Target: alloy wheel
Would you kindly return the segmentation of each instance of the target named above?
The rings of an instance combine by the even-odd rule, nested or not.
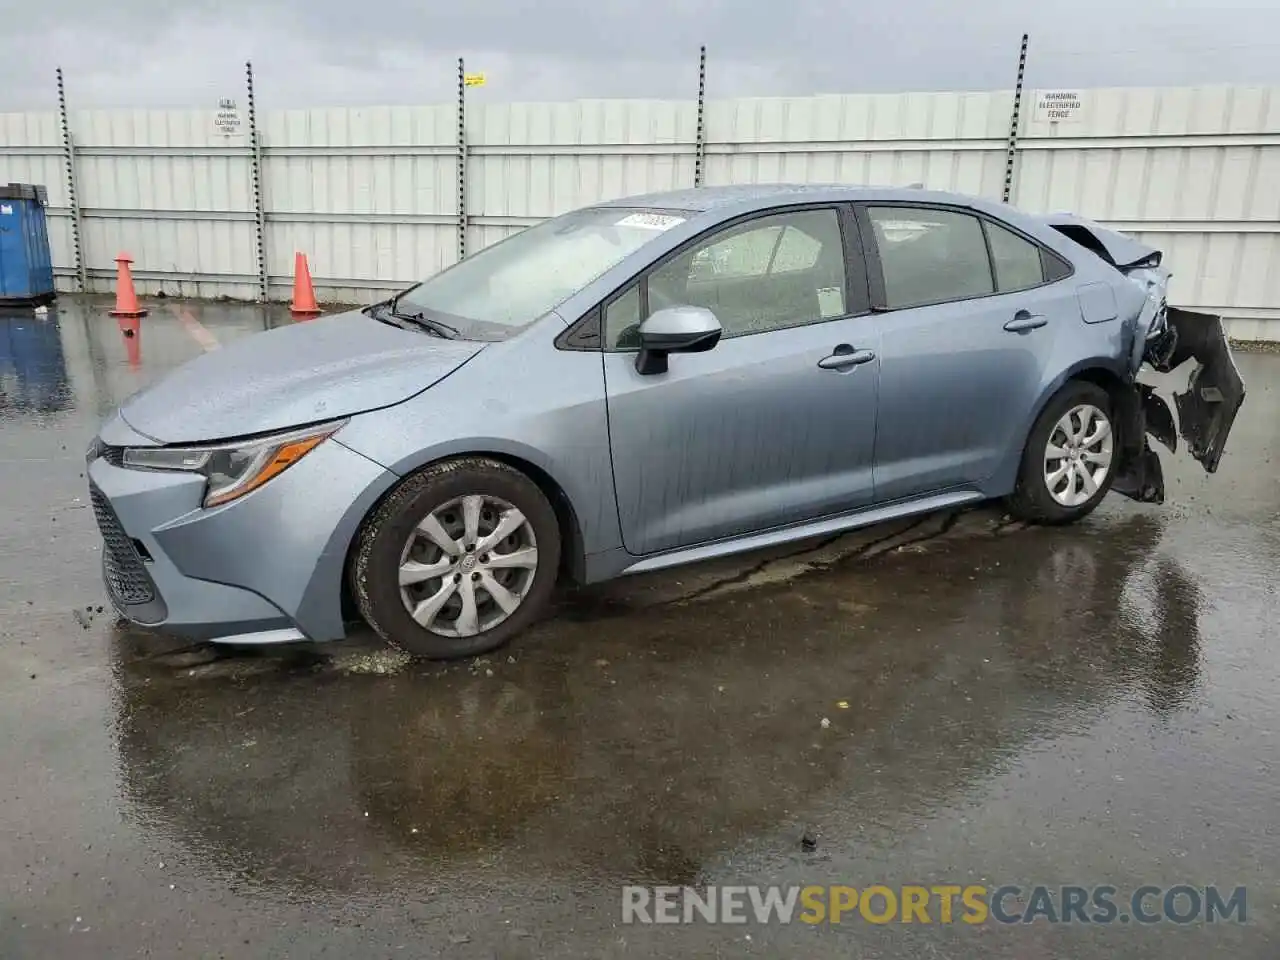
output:
[[[1050,434],[1044,456],[1044,480],[1052,498],[1059,504],[1066,507],[1080,506],[1095,496],[1107,478],[1112,465],[1114,436],[1108,415],[1096,406],[1087,403],[1074,406],[1058,420]]]
[[[496,627],[517,611],[532,585],[538,566],[538,548],[532,525],[520,510],[501,498],[485,495],[466,495],[449,501],[434,509],[414,527],[402,551],[399,566],[399,583],[402,602],[415,621],[426,630],[444,637],[471,637]]]

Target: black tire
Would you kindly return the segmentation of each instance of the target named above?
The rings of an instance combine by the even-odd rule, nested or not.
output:
[[[415,656],[445,660],[479,655],[502,646],[533,622],[546,609],[560,568],[561,537],[555,512],[537,485],[519,471],[501,462],[479,457],[467,457],[436,463],[405,479],[367,519],[359,535],[350,573],[351,590],[361,615],[384,641]],[[503,621],[472,636],[445,636],[422,627],[412,616],[401,596],[399,577],[402,552],[414,528],[438,508],[458,498],[476,495],[499,498],[522,512],[536,538],[537,564],[519,606]]]
[[[1049,525],[1061,525],[1073,523],[1093,512],[1109,490],[1115,477],[1120,448],[1119,437],[1114,435],[1116,428],[1111,397],[1104,389],[1090,382],[1074,380],[1069,382],[1050,400],[1037,419],[1030,432],[1024,449],[1015,490],[1007,499],[1007,507],[1014,516],[1028,522]],[[1113,432],[1112,458],[1105,477],[1094,494],[1080,505],[1064,506],[1054,498],[1045,477],[1045,454],[1050,437],[1060,419],[1074,408],[1083,404],[1091,404],[1106,415]]]

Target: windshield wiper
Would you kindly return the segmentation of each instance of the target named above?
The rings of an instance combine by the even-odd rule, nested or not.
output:
[[[365,310],[368,316],[385,321],[389,318],[401,322],[396,325],[406,329],[406,323],[435,336],[447,339],[459,339],[462,333],[456,328],[428,316],[424,310],[411,313],[398,311],[395,306],[399,296],[387,301],[375,304]]]
[[[424,310],[411,313],[402,313],[392,309],[391,315],[395,318],[413,323],[422,329],[434,335],[448,339],[457,339],[461,338],[461,332],[456,328],[428,316]]]

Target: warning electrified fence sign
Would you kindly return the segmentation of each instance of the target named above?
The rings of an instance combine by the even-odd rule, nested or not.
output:
[[[1077,90],[1038,90],[1035,100],[1035,120],[1054,123],[1079,121],[1083,108],[1083,94]]]
[[[242,134],[241,120],[237,101],[229,98],[221,98],[219,102],[214,121],[214,131],[216,135],[225,136],[234,136]]]

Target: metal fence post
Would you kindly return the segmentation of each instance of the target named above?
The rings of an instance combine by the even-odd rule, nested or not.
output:
[[[706,58],[706,45],[700,47],[695,155],[694,188],[703,186],[705,175],[705,156],[706,148],[705,125]]]
[[[71,214],[71,226],[74,262],[79,292],[84,293],[87,287],[86,269],[82,249],[82,222],[76,187],[77,180],[76,173],[74,140],[70,128],[62,68],[58,67],[56,72],[60,120],[61,124],[68,200]]]
[[[467,254],[467,243],[468,223],[466,190],[467,186],[467,143],[466,120],[466,80],[464,60],[461,56],[458,60],[458,90],[457,113],[458,120],[457,139],[457,252],[458,260],[464,259]]]
[[[266,236],[266,221],[263,188],[263,173],[261,141],[257,125],[254,80],[251,61],[246,61],[247,102],[251,151],[251,170],[252,190],[255,210],[256,244],[258,271],[259,302],[267,303],[269,299],[269,281],[267,267]]]
[[[1029,37],[1025,32],[1022,36],[1010,125],[1002,199],[1003,203],[1009,203],[1011,198],[1020,121],[1020,113]]]

